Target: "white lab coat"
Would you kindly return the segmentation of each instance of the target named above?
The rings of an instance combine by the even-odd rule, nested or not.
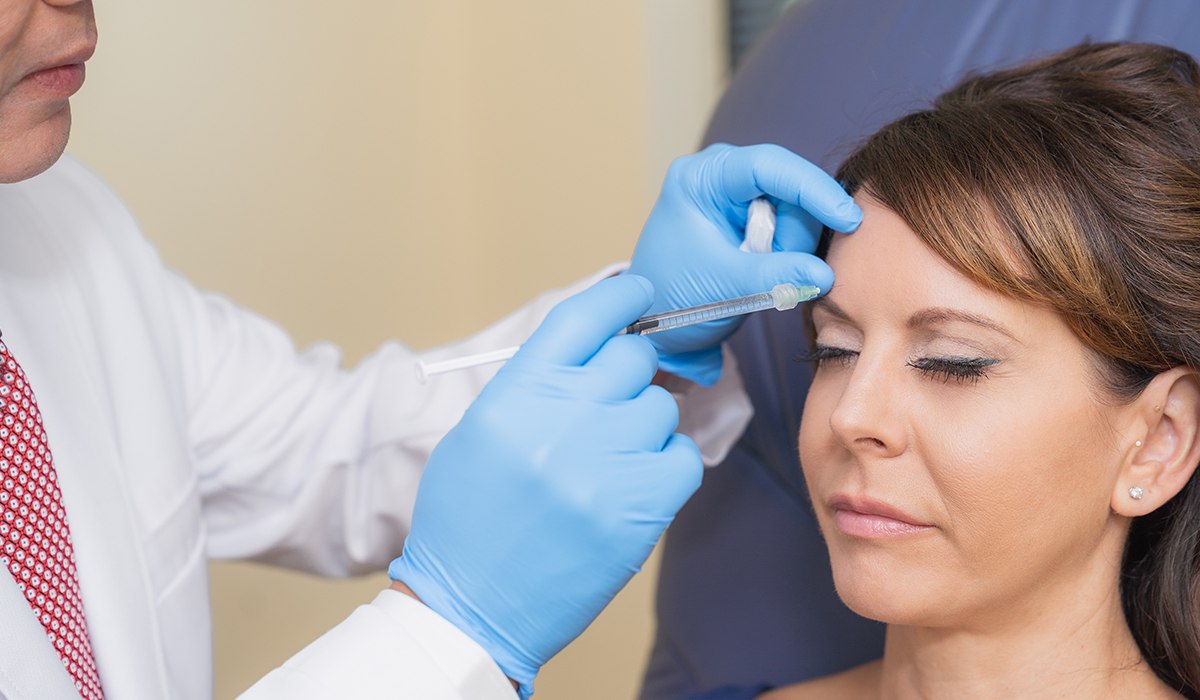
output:
[[[413,352],[389,342],[352,371],[341,370],[336,349],[323,344],[298,354],[282,330],[216,295],[202,293],[164,267],[120,201],[82,165],[66,157],[46,173],[20,184],[0,186],[0,332],[31,382],[41,408],[65,503],[91,641],[107,699],[211,698],[211,637],[206,564],[208,557],[254,559],[333,576],[380,570],[401,550],[422,465],[437,440],[453,425],[494,369],[456,373],[422,386],[416,379]],[[479,647],[429,610],[388,590],[255,687],[254,697],[293,696],[289,684],[303,677],[311,695],[354,681],[356,696],[447,698],[513,697],[511,688]],[[0,698],[78,698],[65,671],[11,577],[0,574]],[[520,342],[563,293],[543,296],[504,321],[465,342],[429,353],[434,358],[498,348]],[[738,386],[713,392],[717,414],[710,437],[697,436],[714,461],[741,431],[749,411]],[[371,668],[371,649],[405,649],[384,668]],[[345,673],[360,658],[354,677]]]

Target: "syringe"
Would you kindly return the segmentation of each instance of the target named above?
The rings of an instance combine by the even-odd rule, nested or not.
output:
[[[692,307],[645,316],[626,327],[619,334],[649,334],[706,322],[718,320],[773,308],[782,311],[792,309],[800,303],[818,297],[821,291],[818,287],[809,285],[778,284],[770,291]],[[518,351],[519,345],[498,350],[431,363],[418,362],[418,370],[421,381],[431,376],[509,359]]]

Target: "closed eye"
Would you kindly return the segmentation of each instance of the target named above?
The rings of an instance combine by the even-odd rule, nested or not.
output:
[[[797,357],[797,361],[814,363],[818,367],[830,364],[849,364],[859,355],[858,351],[833,346],[815,345],[811,351],[799,353]]]
[[[938,357],[922,358],[908,362],[907,365],[916,369],[928,377],[940,380],[946,383],[953,381],[966,384],[973,384],[986,377],[989,368],[997,364],[1000,360],[989,358],[948,356],[950,357]]]

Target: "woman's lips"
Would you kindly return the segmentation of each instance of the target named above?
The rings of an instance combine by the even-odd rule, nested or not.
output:
[[[70,97],[82,87],[85,79],[85,67],[83,63],[74,63],[66,65],[57,66],[35,72],[27,76],[24,80],[37,88],[42,92],[55,97]]]
[[[878,539],[911,537],[932,530],[934,526],[922,522],[901,510],[883,502],[868,498],[837,495],[830,502],[838,528],[846,535],[865,539]]]

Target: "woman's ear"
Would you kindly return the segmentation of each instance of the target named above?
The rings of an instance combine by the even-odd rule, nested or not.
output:
[[[1111,506],[1114,512],[1130,517],[1141,516],[1154,511],[1172,498],[1188,483],[1200,462],[1200,376],[1189,368],[1178,367],[1157,375],[1137,399],[1133,407],[1141,437],[1136,438],[1116,483]]]

